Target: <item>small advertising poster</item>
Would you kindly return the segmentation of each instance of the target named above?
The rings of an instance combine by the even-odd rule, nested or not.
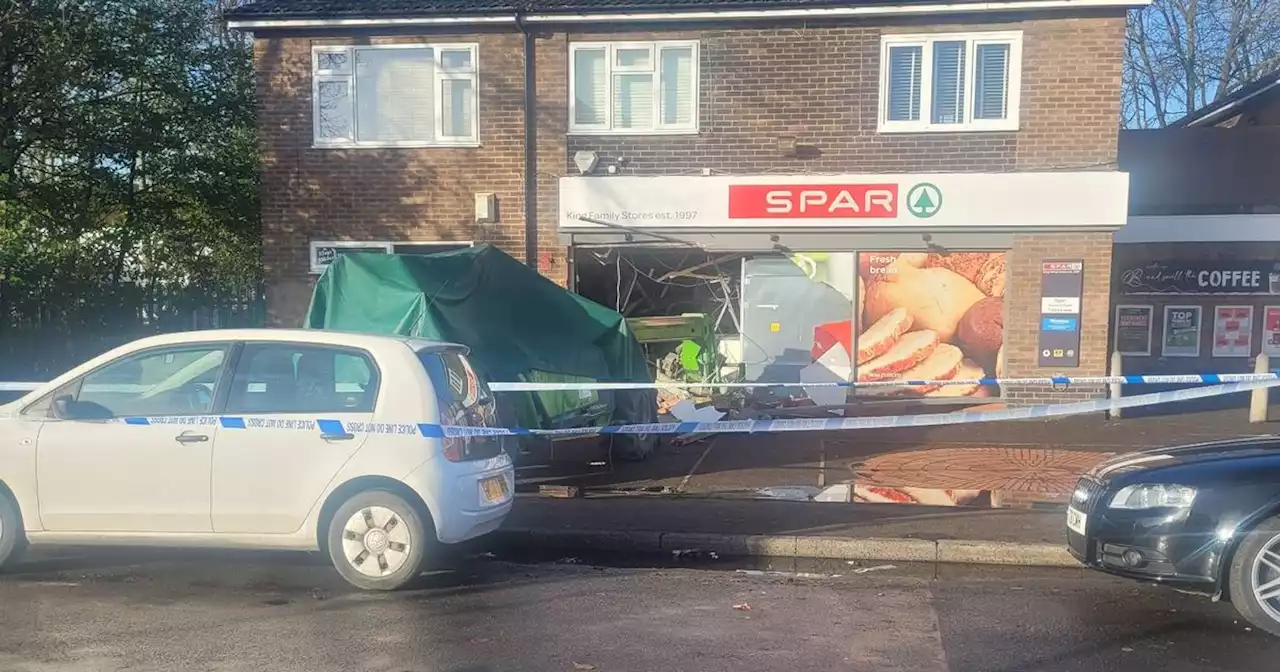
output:
[[[1252,353],[1252,324],[1253,310],[1252,306],[1216,306],[1215,311],[1212,356],[1217,357],[1249,357]]]
[[[1075,367],[1079,365],[1081,302],[1083,290],[1083,260],[1050,260],[1042,262],[1042,282],[1040,319],[1038,339],[1039,351],[1038,365],[1042,367]]]
[[[1154,306],[1148,305],[1120,305],[1116,307],[1115,332],[1115,351],[1123,355],[1146,356],[1151,355],[1151,344]]]
[[[1200,338],[1202,310],[1201,306],[1166,306],[1164,310],[1162,356],[1169,357],[1198,357],[1200,353]]]
[[[1271,357],[1280,356],[1280,306],[1265,306],[1264,311],[1264,323],[1262,335],[1261,351]]]

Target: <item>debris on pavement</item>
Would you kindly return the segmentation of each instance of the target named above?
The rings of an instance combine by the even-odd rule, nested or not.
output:
[[[752,607],[746,603],[742,603],[733,605],[733,610],[744,611],[751,611]]]
[[[872,572],[890,570],[898,568],[894,565],[889,564],[887,565],[880,565],[868,567],[864,567],[852,570],[852,573],[857,574],[864,574]],[[853,565],[859,561],[848,561],[848,564]]]
[[[719,560],[719,554],[713,551],[706,551],[699,549],[679,549],[671,551],[674,559],[706,559]]]
[[[746,576],[763,576],[808,579],[830,579],[841,578],[842,574],[827,574],[804,572],[793,572],[739,569],[736,573]]]
[[[555,498],[572,499],[580,497],[582,493],[580,488],[576,486],[564,485],[544,485],[539,485],[539,496],[544,497]]]
[[[573,669],[578,672],[590,672],[595,670],[598,668],[594,665],[585,663],[573,662]]]

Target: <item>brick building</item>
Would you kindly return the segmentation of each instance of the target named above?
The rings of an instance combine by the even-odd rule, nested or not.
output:
[[[1107,360],[1112,233],[1126,222],[1127,176],[1116,167],[1125,13],[1148,0],[865,1],[789,0],[262,0],[232,12],[230,25],[254,33],[263,159],[264,256],[271,319],[280,325],[299,322],[316,273],[333,253],[362,247],[410,254],[487,241],[536,265],[547,277],[630,314],[713,313],[728,356],[741,362],[754,380],[808,381],[815,361],[836,375],[869,379],[1102,374]],[[990,396],[992,389],[917,389],[925,397]],[[998,393],[1017,402],[1045,392],[1007,387]],[[1074,388],[1054,400],[1096,395],[1100,390]]]

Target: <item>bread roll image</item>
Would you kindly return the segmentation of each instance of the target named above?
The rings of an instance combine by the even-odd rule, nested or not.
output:
[[[900,380],[919,380],[923,381],[946,380],[956,377],[962,366],[964,359],[964,353],[956,346],[946,343],[940,343],[930,355],[915,366],[901,374]],[[907,393],[915,395],[923,395],[945,386],[937,384],[930,385],[920,385],[903,389]]]
[[[942,341],[951,342],[961,319],[975,303],[986,297],[973,283],[952,271],[944,268],[930,268],[905,270],[897,274],[884,276],[881,280],[870,284],[866,291],[865,319],[873,323],[896,308],[905,308],[911,314],[914,328],[934,330]]]
[[[889,312],[878,320],[865,331],[857,337],[857,364],[862,365],[884,354],[911,328],[912,319],[909,313],[903,307]]]
[[[919,269],[924,267],[928,261],[929,253],[867,252],[859,254],[859,275],[868,282],[875,282],[887,276],[896,275],[904,269]]]
[[[996,355],[1003,344],[1003,298],[986,297],[976,302],[964,315],[957,326],[956,341],[964,350],[969,357],[978,361],[985,368],[992,369],[996,360]]]
[[[914,367],[931,355],[941,342],[937,333],[930,330],[922,330],[905,334],[884,354],[857,368],[857,380],[862,381],[872,381],[893,380],[901,377],[901,373]]]
[[[930,253],[926,263],[926,267],[936,267],[945,268],[953,271],[972,282],[976,281],[979,271],[993,254],[988,252],[950,252],[946,254]]]
[[[955,398],[973,396],[983,387],[978,384],[957,384],[940,386],[926,393],[926,396],[937,398]],[[978,363],[971,359],[966,358],[960,364],[953,378],[958,380],[973,379],[980,379],[985,377],[985,371]]]
[[[1005,369],[1004,368],[1003,345],[998,350],[996,356],[995,369],[995,376],[998,378],[1003,378]]]
[[[1007,272],[1006,262],[1003,254],[992,254],[979,270],[973,280],[976,286],[988,296],[999,298],[1005,295]]]

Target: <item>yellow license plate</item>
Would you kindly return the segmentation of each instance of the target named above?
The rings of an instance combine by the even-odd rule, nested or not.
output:
[[[502,501],[508,498],[509,494],[509,489],[507,481],[504,476],[497,476],[484,479],[480,482],[483,499],[488,503]]]

